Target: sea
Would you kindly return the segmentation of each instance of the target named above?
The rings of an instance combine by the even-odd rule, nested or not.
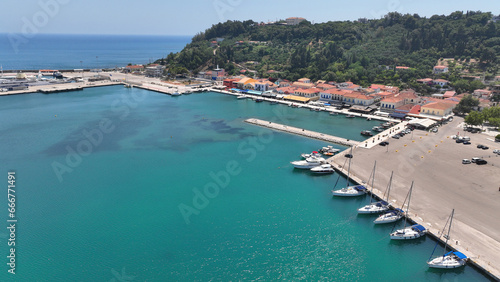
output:
[[[192,36],[164,36],[142,35],[83,35],[49,34],[37,34],[29,38],[21,34],[0,33],[0,66],[5,70],[28,70],[51,69],[65,70],[80,69],[94,69],[124,67],[129,64],[144,64],[151,63],[158,59],[164,58],[170,53],[179,51],[191,41]]]
[[[209,92],[174,97],[141,89],[108,86],[54,94],[26,94],[0,97],[0,159],[0,173],[4,178],[4,196],[0,197],[0,207],[4,220],[0,233],[0,247],[3,255],[0,281],[291,281],[489,281],[471,265],[455,270],[431,270],[425,264],[437,243],[429,237],[405,242],[390,241],[389,232],[404,225],[402,221],[394,225],[373,225],[374,216],[358,216],[357,209],[369,202],[368,196],[353,198],[334,198],[330,190],[348,185],[347,179],[337,174],[317,176],[303,170],[294,169],[290,162],[301,158],[299,154],[314,151],[330,143],[262,128],[243,122],[248,118],[256,118],[362,141],[360,131],[378,125],[379,121],[330,115],[325,112],[314,112],[304,109],[238,99],[233,96]],[[15,196],[15,210],[8,210],[8,172],[16,177],[10,193]],[[14,247],[15,266],[9,265],[12,255]],[[9,222],[11,212],[17,222]],[[342,151],[348,148],[333,145]],[[15,230],[6,228],[15,223]],[[14,267],[15,274],[7,272]],[[392,187],[405,190],[409,187]]]

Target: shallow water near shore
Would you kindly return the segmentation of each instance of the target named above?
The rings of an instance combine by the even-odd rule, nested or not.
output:
[[[374,216],[357,216],[356,209],[368,202],[368,198],[332,198],[330,193],[339,175],[314,176],[307,172],[293,169],[289,162],[299,159],[300,154],[329,145],[324,142],[260,128],[243,122],[247,118],[263,119],[356,140],[365,140],[359,133],[381,123],[360,118],[348,119],[343,116],[330,116],[326,113],[237,99],[232,96],[210,93],[173,97],[143,90],[113,86],[51,95],[35,94],[1,97],[0,109],[2,145],[0,149],[2,172],[15,171],[17,178],[16,198],[18,218],[16,276],[8,274],[6,265],[0,275],[0,281],[156,281],[255,280],[400,281],[485,281],[489,280],[469,265],[454,271],[429,270],[426,263],[436,243],[430,237],[408,242],[391,242],[388,235],[394,226],[373,226]],[[5,229],[0,234],[0,243],[6,255],[8,233]],[[5,197],[0,203],[0,209],[7,215],[7,201]],[[344,186],[347,180],[340,177],[337,188]]]

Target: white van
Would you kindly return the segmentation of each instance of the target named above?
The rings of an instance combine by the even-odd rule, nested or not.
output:
[[[465,136],[461,139],[464,141],[470,141],[470,137],[469,136]]]

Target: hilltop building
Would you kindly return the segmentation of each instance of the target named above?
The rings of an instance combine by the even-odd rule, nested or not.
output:
[[[291,17],[286,19],[286,24],[289,25],[297,25],[301,22],[307,19],[299,17]]]

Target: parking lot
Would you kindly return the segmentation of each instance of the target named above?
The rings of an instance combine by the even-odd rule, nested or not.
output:
[[[438,128],[438,132],[434,133],[421,130],[415,130],[399,139],[389,138],[387,147],[378,145],[368,150],[360,148],[354,150],[351,168],[353,174],[361,179],[367,179],[373,167],[373,163],[377,160],[377,168],[375,184],[381,196],[387,185],[392,170],[394,174],[391,192],[391,201],[397,208],[403,202],[410,186],[411,181],[415,181],[410,210],[412,217],[437,233],[442,228],[451,209],[455,208],[454,229],[452,237],[453,242],[459,241],[455,245],[470,256],[477,258],[486,264],[500,261],[500,156],[492,152],[496,149],[500,149],[500,143],[492,141],[492,137],[484,134],[464,132],[462,125],[463,119],[456,117],[453,121]],[[482,158],[488,162],[483,165],[471,164],[462,164],[462,159]],[[458,134],[462,136],[466,135],[470,137],[470,144],[456,143],[452,136]],[[342,157],[335,160],[338,166],[343,164]],[[477,147],[478,144],[488,146],[487,151]],[[500,273],[500,265],[496,264],[496,273]]]

